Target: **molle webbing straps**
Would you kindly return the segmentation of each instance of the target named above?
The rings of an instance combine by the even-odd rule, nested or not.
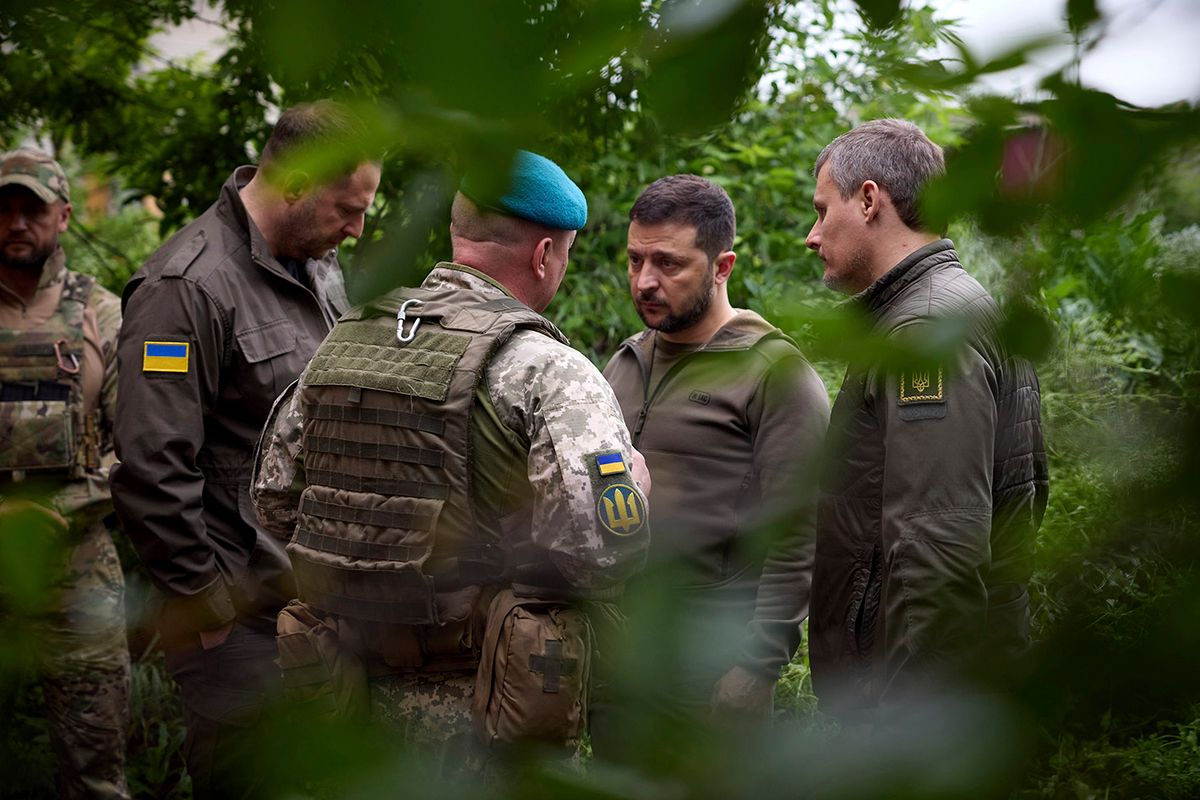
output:
[[[410,545],[350,540],[324,534],[303,528],[299,528],[294,535],[293,540],[296,544],[335,554],[382,561],[389,560],[402,562],[413,561],[428,555],[428,548]]]
[[[332,420],[408,428],[422,431],[439,436],[444,434],[445,422],[437,417],[385,409],[363,408],[359,406],[347,406],[314,404],[304,407],[304,415],[306,419]]]
[[[363,525],[421,531],[431,531],[436,518],[435,514],[391,511],[379,508],[364,507],[320,501],[308,496],[303,498],[300,508],[301,513],[334,521],[356,523]]]
[[[414,563],[399,569],[382,569],[368,570],[317,562],[305,556],[297,557],[290,544],[297,583],[301,588],[301,600],[325,611],[367,621],[417,625],[439,624],[434,601],[434,586]]]
[[[477,391],[492,355],[519,328],[530,328],[561,339],[552,325],[515,300],[466,291],[401,290],[360,311],[348,314],[319,348],[302,380],[303,456],[307,486],[301,499],[299,528],[288,548],[294,562],[301,598],[318,608],[364,620],[410,624],[438,624],[434,595],[499,582],[507,569],[503,550],[483,537],[490,527],[475,519],[471,418]],[[397,318],[404,309],[404,341],[397,336]]]
[[[327,486],[332,488],[386,495],[400,495],[421,498],[446,500],[449,496],[449,485],[443,483],[362,476],[341,472],[312,469],[307,472],[306,478],[311,483]]]
[[[54,315],[36,329],[0,331],[0,470],[62,475],[72,479],[82,477],[86,470],[98,467],[100,459],[98,414],[86,414],[79,372],[84,353],[84,319],[88,301],[95,285],[93,277],[67,271],[60,298]]]
[[[314,436],[305,437],[305,448],[313,453],[336,455],[362,459],[388,461],[422,465],[442,468],[446,455],[441,451],[410,445],[394,445],[371,442],[348,441],[329,436]]]

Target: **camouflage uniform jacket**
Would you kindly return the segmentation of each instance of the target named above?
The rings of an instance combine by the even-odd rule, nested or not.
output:
[[[875,333],[903,346],[924,350],[944,335],[945,324],[964,325],[963,342],[939,362],[909,368],[865,361],[851,364],[831,413],[829,474],[821,491],[809,634],[814,688],[824,709],[850,720],[872,716],[874,706],[905,704],[942,691],[979,654],[1000,665],[1029,645],[1029,579],[1032,574],[1035,536],[1047,504],[1048,472],[1040,420],[1040,392],[1036,374],[1028,362],[1007,352],[996,334],[998,307],[984,288],[963,270],[952,243],[944,238],[916,250],[850,302],[873,322]]]
[[[639,522],[631,527],[615,523],[603,496],[616,478],[633,483],[626,471],[632,455],[629,435],[612,392],[597,370],[581,353],[541,333],[521,329],[500,347],[485,370],[486,400],[520,455],[522,474],[508,475],[509,467],[475,462],[476,486],[490,487],[497,501],[491,509],[481,509],[480,515],[521,513],[528,521],[528,541],[517,543],[521,562],[540,560],[553,568],[555,576],[577,591],[603,591],[619,586],[641,567],[649,540],[643,496],[635,498]],[[302,415],[295,386],[280,399],[263,434],[251,493],[262,525],[281,540],[291,538],[297,522],[299,497],[305,486],[301,456]],[[421,287],[430,290],[457,289],[498,298],[511,296],[492,279],[466,267],[443,263],[433,270]],[[611,454],[622,462],[621,474],[602,466]],[[517,499],[528,508],[512,509]]]
[[[280,543],[260,530],[248,501],[253,449],[275,398],[296,379],[340,313],[348,306],[335,251],[305,264],[308,286],[295,279],[275,258],[241,202],[239,191],[255,173],[252,167],[240,167],[226,182],[216,203],[162,246],[132,278],[123,295],[125,322],[120,341],[120,410],[114,438],[120,463],[113,473],[114,503],[124,529],[166,601],[160,623],[165,633],[184,636],[220,627],[234,619],[257,620],[266,630],[280,607],[295,594],[290,565]]]
[[[84,478],[63,483],[53,490],[48,501],[79,530],[85,530],[111,511],[108,481],[109,468],[114,460],[112,436],[116,405],[117,385],[116,357],[118,332],[121,326],[121,312],[118,297],[96,284],[90,292],[82,321],[84,346],[79,368],[84,410],[87,414],[99,410],[100,427],[99,434],[100,468],[88,470]],[[45,263],[35,296],[26,304],[0,282],[0,330],[35,330],[57,313],[68,273],[63,249],[59,247]]]

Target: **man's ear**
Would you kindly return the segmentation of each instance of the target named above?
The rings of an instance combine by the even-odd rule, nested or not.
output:
[[[58,233],[65,233],[68,228],[69,221],[72,211],[72,205],[69,203],[63,203],[60,212],[60,217],[57,226]]]
[[[718,284],[724,283],[729,280],[736,258],[736,254],[732,251],[724,251],[717,256],[715,263],[715,268],[714,281]]]
[[[546,266],[545,262],[547,254],[552,251],[553,243],[551,237],[544,237],[535,245],[531,259],[531,266],[533,274],[538,281],[543,280],[546,276]]]
[[[285,201],[290,205],[296,202],[310,190],[312,182],[308,173],[298,170],[289,171],[282,183],[282,190]]]
[[[866,180],[860,188],[860,208],[865,222],[869,223],[878,217],[882,210],[883,191],[874,180]]]

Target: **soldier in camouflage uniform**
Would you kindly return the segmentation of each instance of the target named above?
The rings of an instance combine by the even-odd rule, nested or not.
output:
[[[5,154],[0,162],[0,488],[0,524],[27,524],[33,511],[63,538],[64,564],[49,609],[36,619],[41,673],[53,743],[59,762],[60,794],[65,797],[128,798],[124,774],[125,738],[130,665],[125,637],[122,569],[111,537],[102,520],[111,510],[107,471],[113,460],[111,435],[116,395],[115,343],[121,322],[119,300],[88,276],[67,270],[58,238],[66,229],[71,210],[67,180],[59,164],[40,151],[24,149]]]
[[[451,229],[454,263],[439,263],[417,290],[398,289],[342,317],[297,384],[280,397],[264,431],[251,490],[260,524],[289,544],[302,602],[294,603],[280,616],[281,659],[287,685],[314,693],[311,668],[321,661],[334,688],[325,696],[335,710],[350,711],[368,705],[344,691],[348,678],[369,677],[371,713],[397,726],[408,743],[447,743],[447,754],[468,743],[483,612],[499,587],[510,585],[533,597],[611,599],[643,562],[649,534],[641,486],[648,481],[611,390],[593,365],[538,313],[550,303],[566,270],[570,246],[587,216],[583,195],[552,161],[523,151],[517,155],[508,194],[490,201],[467,180],[453,205]],[[382,581],[386,566],[405,578],[402,589]],[[424,612],[414,608],[428,596],[433,602]],[[296,637],[316,647],[292,648]],[[624,505],[605,503],[619,492]]]

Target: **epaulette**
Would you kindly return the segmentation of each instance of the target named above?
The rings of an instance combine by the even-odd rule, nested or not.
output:
[[[204,249],[206,245],[205,232],[201,230],[179,247],[166,263],[160,273],[162,277],[181,277],[193,263]]]

